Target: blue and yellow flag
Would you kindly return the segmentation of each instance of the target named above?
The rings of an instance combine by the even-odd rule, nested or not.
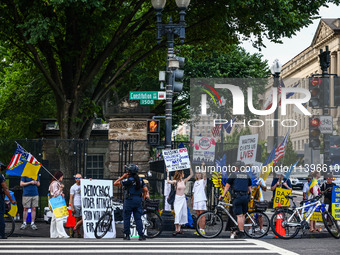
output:
[[[275,146],[269,155],[267,159],[263,165],[261,169],[261,171],[260,178],[261,178],[265,181],[267,179],[273,168],[274,161],[276,148]]]
[[[39,169],[40,171],[41,165],[39,162],[34,164],[27,161],[27,158],[22,155],[21,155],[16,165],[11,168],[7,169],[6,175],[19,176],[23,176],[31,178],[35,180],[37,180]]]
[[[317,179],[312,179],[309,183],[308,195],[310,195],[312,192],[311,191],[314,186],[318,184],[318,183]]]

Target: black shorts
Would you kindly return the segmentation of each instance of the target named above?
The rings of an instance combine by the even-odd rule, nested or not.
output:
[[[235,215],[241,215],[247,213],[248,209],[248,195],[244,195],[240,196],[239,194],[233,201],[233,210]]]

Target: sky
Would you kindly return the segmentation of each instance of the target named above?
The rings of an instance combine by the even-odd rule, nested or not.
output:
[[[290,60],[308,47],[309,47],[311,43],[318,26],[320,19],[315,19],[311,25],[302,29],[298,32],[296,32],[296,35],[291,38],[281,38],[284,44],[278,44],[267,41],[269,40],[264,40],[264,44],[267,46],[260,51],[251,46],[251,42],[247,41],[243,42],[241,45],[247,52],[252,53],[260,53],[263,55],[263,59],[268,60],[268,65],[271,66],[274,60],[278,59],[281,64],[284,64]],[[340,18],[340,6],[329,4],[329,8],[321,7],[319,11],[319,15],[323,18]]]

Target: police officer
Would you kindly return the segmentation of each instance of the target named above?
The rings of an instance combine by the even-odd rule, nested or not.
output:
[[[244,214],[248,211],[248,207],[249,197],[251,198],[251,184],[252,184],[250,176],[246,172],[240,171],[245,169],[243,161],[237,161],[232,169],[233,171],[227,180],[225,188],[223,194],[219,198],[221,201],[225,196],[231,186],[231,191],[233,202],[232,200],[234,214],[237,216],[237,222],[239,230],[235,238],[244,238],[245,234],[244,233],[244,226],[245,218]]]
[[[114,186],[124,187],[124,202],[123,209],[124,231],[124,240],[130,240],[130,225],[131,213],[133,213],[134,219],[136,223],[136,228],[139,235],[139,240],[141,241],[146,239],[143,233],[143,226],[141,218],[143,211],[142,202],[143,198],[149,199],[149,195],[148,190],[143,181],[138,175],[138,166],[134,164],[130,164],[127,166],[125,166],[126,173],[121,177],[114,182]],[[142,193],[144,194],[142,199]]]
[[[0,191],[0,239],[7,239],[7,237],[5,235],[5,221],[4,217],[5,209],[5,203],[4,199],[5,195],[7,196],[12,204],[16,204],[16,201],[13,200],[10,194],[4,177],[2,173],[0,173],[0,182],[1,186]],[[6,167],[0,160],[0,166],[1,172],[4,171],[5,171]]]

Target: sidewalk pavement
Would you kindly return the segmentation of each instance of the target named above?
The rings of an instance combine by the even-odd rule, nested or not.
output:
[[[43,237],[45,238],[50,236],[50,224],[48,224],[43,221],[37,221],[36,224],[39,230],[32,230],[29,225],[28,228],[24,230],[20,229],[22,222],[16,222],[15,230],[13,234],[10,238],[13,237]],[[196,236],[194,233],[197,230],[186,227],[183,228],[184,235],[179,235],[175,237],[173,236],[171,231],[163,231],[160,236],[162,238],[192,238]],[[325,230],[321,233],[308,233],[301,238],[327,238],[332,236]],[[117,238],[122,238],[123,236],[122,228],[122,224],[116,224],[116,228]],[[219,238],[230,238],[230,232],[225,231],[223,230],[219,236]],[[270,230],[266,236],[262,238],[269,239],[274,239],[274,233]],[[300,230],[298,237],[300,237],[302,233]],[[69,233],[69,229],[66,229],[66,232]],[[200,236],[196,238],[201,238]]]

